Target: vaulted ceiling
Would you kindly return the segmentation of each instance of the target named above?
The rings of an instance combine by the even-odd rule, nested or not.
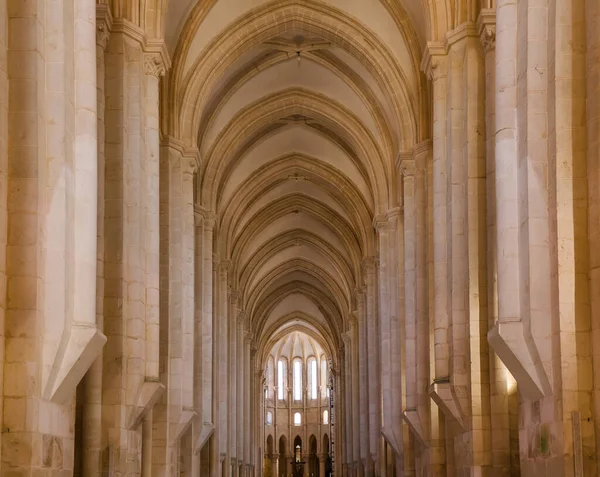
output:
[[[164,131],[181,141],[184,146],[200,150],[197,206],[216,215],[217,238],[214,249],[221,259],[231,260],[230,284],[239,292],[248,323],[260,347],[272,347],[274,338],[282,339],[286,333],[303,332],[320,342],[334,358],[356,309],[355,295],[364,286],[363,262],[377,257],[377,245],[373,221],[399,206],[400,191],[396,163],[399,155],[427,136],[428,93],[420,65],[428,21],[421,0],[324,0],[213,0],[209,1],[179,0],[170,4],[166,17],[165,38],[173,63],[163,90]]]

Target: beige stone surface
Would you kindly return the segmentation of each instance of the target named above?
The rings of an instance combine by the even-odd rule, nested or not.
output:
[[[600,168],[600,8],[597,0],[348,0],[6,0],[0,12],[0,477],[34,476],[79,477],[290,477],[296,444],[300,442],[304,477],[324,477],[329,457],[340,477],[420,477],[597,476],[600,445]],[[293,396],[295,361],[303,369],[299,400]],[[277,361],[285,362],[283,398],[279,396]],[[317,398],[312,397],[312,362],[317,363]]]

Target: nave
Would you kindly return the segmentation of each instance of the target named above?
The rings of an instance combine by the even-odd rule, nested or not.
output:
[[[596,0],[5,0],[0,11],[0,477],[600,477],[600,347],[594,345],[600,330],[600,3]]]

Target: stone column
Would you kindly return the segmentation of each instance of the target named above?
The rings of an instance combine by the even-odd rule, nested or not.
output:
[[[437,46],[427,49],[423,60],[424,70],[432,81],[433,109],[433,159],[428,181],[430,226],[429,275],[432,279],[428,283],[431,291],[430,306],[431,323],[430,335],[433,335],[432,374],[434,383],[449,382],[449,356],[448,337],[449,319],[447,311],[447,300],[446,280],[448,271],[446,243],[447,235],[446,171],[445,163],[446,145],[447,59],[443,47]],[[430,471],[433,475],[445,472],[444,428],[436,411],[432,415],[431,437],[431,454]]]
[[[278,464],[279,456],[280,455],[274,454],[272,455],[271,456],[271,466],[272,477],[279,477],[279,468]]]
[[[367,476],[379,475],[379,469],[376,469],[375,464],[378,461],[379,453],[381,425],[380,416],[380,395],[381,395],[379,367],[379,346],[378,323],[376,289],[377,291],[376,270],[376,261],[372,258],[365,258],[362,263],[365,280],[366,290],[366,313],[367,333],[368,373],[369,377],[368,384],[369,430],[370,455],[367,464]]]
[[[345,428],[345,439],[344,443],[345,463],[349,465],[353,460],[353,424],[352,413],[354,412],[352,399],[351,386],[352,381],[351,356],[352,353],[351,348],[351,333],[347,331],[343,333],[342,337],[344,342],[344,351],[342,359],[343,381],[343,387],[344,405],[343,407],[345,420],[344,424]]]
[[[244,457],[245,416],[244,411],[244,400],[245,394],[244,381],[245,369],[244,358],[246,350],[244,325],[246,317],[244,310],[239,312],[237,319],[237,401],[236,405],[237,409],[237,415],[238,429],[236,437],[237,441],[237,456],[240,467],[239,474],[241,474],[243,467],[247,462]],[[243,477],[242,474],[238,477]]]
[[[213,234],[215,223],[214,215],[202,208],[196,208],[196,270],[195,274],[196,300],[196,313],[194,333],[195,337],[194,355],[195,390],[195,409],[197,413],[198,424],[196,428],[194,451],[198,455],[207,442],[210,434],[214,428],[213,401],[213,263]]]
[[[230,477],[228,437],[228,399],[229,389],[228,385],[229,379],[229,358],[228,342],[229,332],[228,309],[228,297],[229,293],[228,278],[230,263],[228,260],[221,260],[219,264],[218,273],[218,306],[217,311],[218,321],[218,329],[217,366],[218,370],[216,395],[218,410],[218,424],[215,429],[218,434],[218,446],[222,458],[220,463],[224,466],[221,470],[220,477]]]
[[[228,446],[231,462],[233,467],[237,467],[237,451],[238,425],[237,409],[238,353],[238,335],[237,308],[239,293],[235,290],[230,290],[229,297],[229,302],[228,319],[229,323],[228,344],[228,359],[229,363],[228,378],[228,419],[229,423],[228,432]],[[235,477],[235,472],[232,468],[232,473],[231,477]]]
[[[495,139],[495,43],[496,15],[493,9],[482,9],[477,24],[481,42],[484,50],[485,59],[486,103],[486,175],[487,259],[487,289],[488,317],[489,329],[494,326],[498,318],[496,228]],[[495,352],[490,351],[489,356],[490,380],[491,433],[494,444],[491,466],[499,472],[508,472],[511,468],[511,453],[518,453],[518,447],[511,449],[510,442],[509,401],[518,399],[515,388],[512,398],[507,391],[511,379],[506,368]]]
[[[590,260],[589,259],[592,334],[597,337],[600,332],[600,186],[600,34],[600,5],[592,0],[586,0],[585,14],[587,37],[587,100],[586,104],[587,122],[587,171],[589,192],[588,193],[588,221]],[[600,380],[596,372],[593,383],[594,391],[594,425],[596,437],[596,445],[595,450],[596,456],[600,456],[600,400],[596,397],[600,395]],[[600,346],[593,346],[593,366],[595,370],[600,369]]]
[[[326,469],[326,464],[327,454],[323,453],[319,455],[319,477],[325,477]]]
[[[365,467],[367,458],[369,457],[369,420],[368,397],[367,358],[367,339],[366,302],[366,288],[361,288],[356,291],[357,311],[357,331],[358,367],[359,399],[359,431],[360,429],[359,444],[360,452],[359,477],[363,477],[366,473]]]
[[[360,451],[360,414],[359,391],[359,353],[358,330],[358,321],[356,315],[351,322],[351,337],[350,341],[351,345],[351,383],[352,387],[351,392],[352,397],[353,417],[352,427],[353,431],[353,466],[355,477],[362,477],[362,469]],[[323,419],[321,414],[320,419]]]
[[[420,466],[427,466],[430,462],[429,450],[430,400],[427,391],[430,380],[430,356],[429,337],[427,266],[427,240],[426,235],[427,217],[426,176],[427,164],[431,156],[431,141],[426,141],[415,146],[409,157],[403,158],[399,167],[404,177],[403,191],[404,197],[405,309],[407,362],[405,367],[406,371],[407,402],[404,417],[410,427],[419,446]],[[408,378],[409,370],[414,365],[413,378]]]
[[[403,469],[402,397],[401,374],[401,365],[402,361],[400,341],[399,295],[400,291],[398,278],[399,264],[398,215],[401,209],[393,209],[384,216],[375,217],[375,226],[378,232],[379,242],[379,264],[380,350],[381,361],[380,365],[381,375],[383,436],[397,456],[397,469]],[[386,471],[381,464],[382,473]]]
[[[105,93],[104,89],[105,81],[105,50],[109,40],[112,17],[108,6],[99,4],[96,8],[97,42],[96,46],[98,123],[97,127],[98,175],[97,201],[98,205],[97,224],[97,260],[96,305],[96,321],[99,328],[103,331],[104,309],[104,219],[105,145]],[[86,402],[83,413],[83,437],[82,474],[94,477],[100,477],[102,470],[101,456],[102,448],[102,389],[103,371],[102,354],[94,362],[84,379],[85,397]]]
[[[252,421],[251,417],[253,410],[251,406],[251,397],[253,393],[253,370],[251,367],[251,341],[252,337],[251,333],[246,332],[244,336],[244,419],[244,461],[248,465],[250,464],[253,451],[251,440],[252,426]]]
[[[187,151],[176,141],[171,138],[164,138],[162,150],[164,186],[161,195],[163,217],[168,225],[168,245],[168,260],[163,258],[162,269],[163,278],[168,284],[168,304],[163,302],[163,311],[160,318],[161,357],[163,361],[164,371],[162,382],[166,385],[167,391],[156,410],[156,419],[160,422],[155,437],[155,451],[159,453],[160,458],[154,458],[154,472],[168,474],[177,469],[178,449],[181,439],[195,415],[193,391],[194,378],[193,363],[194,314],[194,285],[193,281],[195,245],[194,227],[195,215],[193,203],[193,175],[197,167],[197,159],[194,151]],[[154,60],[146,58],[146,66]]]

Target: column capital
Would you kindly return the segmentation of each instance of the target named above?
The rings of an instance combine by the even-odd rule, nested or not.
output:
[[[437,42],[430,42],[425,49],[421,63],[421,69],[430,80],[436,80],[442,77],[446,76],[447,62],[447,52],[444,44]]]
[[[144,46],[145,58],[147,54],[150,58],[156,58],[156,63],[161,65],[163,70],[160,76],[163,76],[169,69],[171,65],[171,61],[169,53],[166,45],[163,40],[153,39],[146,39]],[[146,73],[149,74],[154,74],[152,73]]]
[[[411,157],[406,157],[401,160],[398,168],[400,172],[405,179],[414,177],[415,171],[415,160]]]
[[[112,17],[111,11],[109,5],[105,4],[96,4],[96,42],[102,49],[106,49],[109,40],[113,22]]]
[[[374,273],[376,269],[378,264],[378,260],[376,258],[372,257],[364,257],[361,263],[363,269],[363,273],[367,274]]]
[[[373,227],[379,232],[386,231],[388,227],[388,221],[387,217],[383,214],[382,214],[375,216],[373,220]]]
[[[227,259],[221,259],[219,263],[219,271],[218,269],[221,278],[223,278],[227,279],[231,268],[231,261]],[[230,294],[230,290],[228,287],[228,295]]]
[[[240,294],[239,294],[238,290],[237,290],[230,287],[228,289],[228,296],[232,304],[237,304]]]
[[[395,162],[396,168],[400,173],[404,175],[403,166],[403,165],[407,160],[411,160],[412,158],[412,150],[404,150],[406,151],[402,151],[398,154]]]
[[[208,228],[214,228],[216,221],[216,216],[213,212],[206,209],[200,206],[196,205],[194,208],[197,226],[203,225]]]
[[[181,165],[184,173],[188,173],[192,174],[196,172],[200,166],[201,162],[200,154],[198,148],[196,147],[187,146],[178,139],[172,136],[164,136],[161,142],[161,147],[167,148],[168,158],[169,162],[181,161]]]
[[[247,314],[245,310],[240,310],[237,318],[238,324],[242,325],[246,323],[245,322],[247,318]]]
[[[496,30],[496,14],[494,9],[482,9],[477,20],[477,28],[480,40],[486,53],[495,50]]]
[[[418,167],[423,158],[426,158],[428,154],[432,151],[433,143],[431,139],[426,140],[422,141],[413,146],[412,151],[412,158],[415,162],[415,166]]]
[[[451,47],[456,44],[470,37],[472,38],[478,36],[477,27],[475,22],[467,21],[447,33],[444,44],[446,52],[450,51]]]
[[[151,52],[145,52],[144,55],[143,68],[144,66],[144,74],[150,76],[161,77],[165,75],[166,71],[166,66],[161,55],[159,53]]]

